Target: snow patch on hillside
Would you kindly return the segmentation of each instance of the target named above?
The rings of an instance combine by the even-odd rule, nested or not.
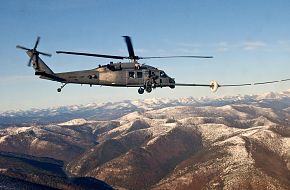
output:
[[[138,119],[142,118],[143,117],[139,112],[135,111],[135,112],[130,113],[126,115],[125,115],[119,119],[121,123],[121,125],[128,122]]]
[[[172,102],[172,100],[165,98],[150,98],[152,99],[136,100],[131,101],[132,105],[137,106],[135,107],[141,108],[148,111],[149,110],[151,110],[161,105],[164,105]]]
[[[208,123],[210,124],[202,124],[197,126],[197,129],[201,132],[202,136],[206,141],[210,142],[214,142],[221,138],[226,138],[230,136],[239,131],[239,129],[229,127],[223,124],[212,124]]]
[[[9,135],[5,135],[5,136],[0,137],[0,144],[4,142],[5,142],[5,141],[8,136]]]
[[[22,127],[18,128],[14,131],[17,133],[25,132],[26,131],[32,128],[33,127]]]
[[[57,124],[61,126],[66,126],[79,125],[83,125],[88,123],[92,123],[86,120],[87,119],[80,118],[78,119],[74,119],[63,123]]]

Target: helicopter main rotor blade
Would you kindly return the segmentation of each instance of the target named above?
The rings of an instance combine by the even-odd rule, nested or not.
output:
[[[160,56],[146,57],[137,57],[140,59],[153,59],[168,58],[213,58],[213,56],[189,56],[185,55],[187,56]]]
[[[61,54],[79,55],[85,56],[98,57],[106,58],[119,59],[129,59],[129,57],[121,56],[108,55],[98,54],[86,53],[76,52],[60,51],[56,51],[56,53]]]
[[[139,57],[135,55],[131,39],[129,36],[123,36],[126,43],[129,55],[130,56],[124,56],[108,55],[100,54],[88,53],[78,52],[60,51],[56,51],[56,53],[61,54],[81,55],[84,56],[98,57],[116,59],[129,59],[133,60],[146,59],[151,59],[170,58],[214,58],[211,56],[197,56],[193,55],[177,56],[157,56],[143,57]]]
[[[131,39],[129,36],[123,36],[125,40],[129,54],[129,58],[131,59],[135,59],[137,58],[140,59],[136,56],[135,55]]]

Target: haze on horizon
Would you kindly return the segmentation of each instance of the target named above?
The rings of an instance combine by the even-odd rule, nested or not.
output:
[[[228,88],[220,88],[216,94],[212,94],[208,88],[196,87],[179,87],[173,90],[165,88],[156,90],[149,94],[139,95],[136,88],[89,87],[88,85],[67,85],[60,94],[55,91],[61,85],[56,82],[41,80],[34,76],[34,71],[26,66],[29,59],[25,53],[15,48],[17,44],[29,47],[33,46],[37,36],[41,36],[39,51],[53,53],[52,58],[41,57],[54,72],[89,69],[111,62],[111,59],[99,59],[55,54],[56,50],[84,51],[94,53],[127,55],[126,47],[121,36],[128,35],[132,37],[134,47],[138,56],[159,56],[192,54],[197,55],[212,55],[214,59],[205,60],[193,59],[148,60],[144,63],[163,69],[170,76],[174,77],[177,82],[198,83],[208,83],[212,80],[217,80],[220,84],[247,83],[285,79],[289,79],[290,41],[290,27],[287,23],[290,19],[289,9],[290,1],[249,1],[234,2],[225,0],[217,1],[145,1],[101,1],[90,0],[85,3],[81,0],[47,1],[39,1],[35,0],[27,1],[15,0],[2,2],[0,9],[1,40],[0,55],[1,60],[0,81],[0,112],[9,110],[38,108],[95,102],[121,101],[127,99],[163,98],[196,97],[206,96],[214,97],[243,94],[256,94],[285,91],[289,89],[289,82],[259,86]]]

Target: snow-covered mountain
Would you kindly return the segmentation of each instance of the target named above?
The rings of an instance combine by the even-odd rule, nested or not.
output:
[[[290,182],[290,114],[286,111],[275,108],[259,106],[259,100],[254,101],[250,104],[232,104],[220,106],[178,106],[149,110],[142,113],[134,112],[119,118],[119,126],[98,134],[99,144],[85,152],[67,165],[67,170],[74,175],[81,175],[95,177],[105,181],[117,188],[132,189],[234,189],[246,189],[250,188],[255,189],[288,189]]]
[[[33,123],[38,124],[47,124],[63,122],[78,118],[83,118],[87,120],[113,120],[135,111],[143,112],[145,111],[177,106],[213,106],[217,107],[219,106],[241,104],[254,105],[282,109],[288,108],[290,104],[290,89],[280,93],[270,93],[259,95],[247,95],[226,97],[214,98],[209,98],[205,97],[196,99],[192,97],[176,99],[166,99],[156,98],[141,100],[127,100],[119,102],[97,103],[92,103],[85,105],[76,105],[42,109],[34,109],[22,111],[8,111],[0,114],[0,128],[9,125],[16,125]]]
[[[17,114],[28,117],[26,124],[18,125],[6,125],[0,132],[0,151],[19,153],[40,157],[48,157],[64,161],[66,172],[70,175],[91,177],[102,180],[118,189],[289,189],[290,185],[290,90],[279,93],[271,93],[260,95],[250,95],[218,98],[214,99],[204,98],[199,99],[189,98],[171,100],[153,99],[133,101],[125,101],[113,103],[84,105],[53,109],[3,113],[2,118],[12,117],[17,118]],[[35,114],[31,119],[44,112],[48,115],[54,113],[54,115],[39,117],[50,124],[43,123],[39,124],[33,119],[29,122],[29,111]],[[59,122],[54,118],[62,118]]]

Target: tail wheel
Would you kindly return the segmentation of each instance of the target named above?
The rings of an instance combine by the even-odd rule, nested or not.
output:
[[[64,83],[64,85],[63,83],[61,87],[57,89],[57,92],[61,92],[62,88],[64,88],[67,84],[68,83]]]

